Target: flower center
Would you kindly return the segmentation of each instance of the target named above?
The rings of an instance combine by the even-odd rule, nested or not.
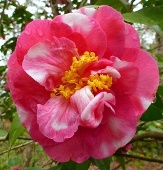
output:
[[[108,76],[110,75],[99,74],[91,75],[88,77],[82,77],[80,73],[91,63],[98,61],[98,57],[92,52],[86,52],[78,59],[77,57],[73,57],[73,61],[71,67],[70,65],[70,70],[66,71],[65,70],[65,74],[62,78],[62,83],[59,87],[55,88],[51,94],[51,97],[61,95],[65,97],[67,99],[69,99],[71,95],[72,95],[78,90],[79,90],[85,86],[89,85],[90,86],[92,91],[96,92],[99,90],[109,90],[112,84],[112,77]]]

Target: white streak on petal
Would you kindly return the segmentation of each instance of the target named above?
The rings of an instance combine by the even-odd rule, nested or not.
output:
[[[46,72],[42,72],[39,70],[33,70],[31,69],[30,71],[30,69],[26,71],[28,74],[29,75],[32,77],[34,77],[37,82],[43,82],[45,80],[47,73]]]
[[[25,109],[20,106],[17,105],[16,107],[19,117],[20,120],[25,127],[26,127],[27,131],[31,130],[30,129],[31,123],[32,118],[33,120],[33,114],[29,111]]]
[[[87,7],[89,8],[80,8],[80,9],[75,11],[74,13],[79,13],[83,14],[87,16],[90,16],[91,17],[95,14],[96,10],[95,8],[91,8]]]
[[[28,114],[26,110],[25,110],[21,107],[17,106],[16,108],[18,113],[19,113],[19,117],[21,121],[22,122],[26,121]]]
[[[135,129],[131,128],[130,128],[128,124],[126,124],[125,120],[120,119],[112,117],[109,121],[108,124],[113,134],[117,134],[119,136],[123,136],[123,138],[121,138],[121,141],[115,140],[113,143],[116,148],[118,148],[122,146],[122,143],[126,144],[127,143],[131,140],[131,135],[135,133]],[[124,130],[120,130],[122,129],[126,129],[126,131]]]
[[[107,67],[98,71],[92,71],[91,74],[110,74],[108,75],[114,78],[120,78],[121,76],[119,72],[114,68],[110,66],[105,66]]]
[[[145,110],[150,106],[151,102],[151,100],[147,99],[144,97],[140,97],[140,99],[142,106]]]
[[[100,147],[101,151],[102,152],[104,157],[109,155],[109,153],[108,144],[107,144],[103,142]]]
[[[34,58],[40,56],[45,56],[49,55],[49,52],[47,51],[49,51],[47,47],[42,43],[39,43],[31,48],[33,49],[28,51],[28,56],[31,56],[29,57]]]
[[[116,104],[115,103],[115,97],[110,93],[105,93],[103,99],[101,100],[105,102],[106,100],[106,102],[109,101],[110,103],[110,101],[114,101],[113,103],[111,102],[112,104]]]
[[[68,128],[67,124],[59,122],[61,123],[57,124],[59,123],[55,120],[52,124],[52,127],[57,131],[62,130]]]
[[[62,16],[63,21],[66,25],[67,24],[75,30],[75,31],[79,32],[90,33],[88,32],[92,29],[92,25],[94,24],[91,24],[87,17],[84,15],[76,13],[75,16],[72,12],[71,14],[65,15]]]
[[[133,136],[132,136],[135,132],[136,131],[132,128],[126,127],[127,131],[126,129],[126,135],[124,135],[124,136],[121,140],[121,141],[116,140],[113,142],[115,147],[118,149],[118,148],[122,147],[122,143],[123,145],[128,143],[131,139]]]

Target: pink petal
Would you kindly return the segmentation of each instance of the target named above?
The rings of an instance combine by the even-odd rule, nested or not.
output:
[[[105,124],[101,124],[96,128],[89,128],[79,127],[78,131],[76,132],[72,138],[68,139],[61,143],[55,143],[52,145],[47,145],[49,146],[44,145],[43,147],[45,151],[51,158],[60,162],[66,162],[70,160],[70,159],[75,162],[79,163],[83,162],[89,158],[90,157],[96,158],[99,159],[105,158],[111,156],[118,149],[126,145],[132,138],[133,137],[136,130],[136,118],[133,106],[131,101],[126,97],[121,96],[117,96],[118,98],[117,103],[115,109],[116,113],[114,113],[109,109],[111,108],[104,110],[107,112],[108,120]]]
[[[98,128],[96,128],[94,133],[98,134],[97,135],[94,140],[92,152],[91,156],[94,158],[98,159],[102,159],[110,156],[114,154],[116,150],[126,145],[133,137],[136,131],[136,117],[134,108],[132,103],[128,97],[126,96],[116,96],[116,102],[115,113],[111,112],[110,109],[108,111],[106,110],[108,116],[108,120],[105,124],[101,124]]]
[[[126,35],[125,40],[125,48],[140,48],[140,42],[138,34],[136,30],[130,25],[126,23],[125,24],[125,31]]]
[[[82,34],[73,31],[70,26],[64,23],[59,21],[60,22],[58,22],[54,20],[52,22],[53,33],[54,31],[55,36],[59,38],[61,37],[65,37],[73,41],[75,44],[78,50],[78,53],[81,55],[88,49],[86,41]]]
[[[85,7],[83,7],[75,11],[75,13],[80,13],[90,17],[93,17],[94,13],[95,15],[96,9],[97,8],[93,8],[87,7],[89,8]]]
[[[114,103],[114,98],[112,94],[104,92],[99,93],[98,95],[94,96],[93,95],[91,91],[89,86],[87,86],[77,91],[76,92],[71,98],[71,101],[73,105],[78,111],[81,117],[81,125],[85,127],[89,127],[93,128],[97,127],[101,123],[103,116],[103,112],[105,103],[107,102]]]
[[[65,37],[72,33],[71,26],[70,28],[67,24],[61,23],[53,23],[53,21],[47,20],[35,20],[31,22],[25,27],[25,29],[18,38],[16,48],[16,50],[18,61],[21,64],[24,58],[24,57],[30,48],[39,42],[46,40],[52,40],[53,38],[53,36],[55,36],[59,38],[61,37]]]
[[[159,85],[159,73],[157,63],[151,55],[146,52],[138,49],[131,52],[130,49],[126,49],[124,54],[122,58],[128,60],[128,59],[134,61],[133,65],[139,69],[139,73],[137,81],[137,85],[135,91],[131,96],[131,99],[135,107],[137,114],[139,120],[140,117],[143,113],[149,106],[152,102],[154,100],[158,85]]]
[[[90,156],[92,148],[92,144],[94,143],[94,139],[91,135],[94,129],[85,128],[85,129],[80,126],[78,130],[72,138],[68,139],[63,142],[59,143],[54,143],[53,145],[43,146],[43,147],[45,151],[51,158],[60,162],[66,162],[70,160],[70,159],[75,162],[80,163],[81,163],[87,160]]]
[[[114,99],[114,96],[110,93],[102,92],[100,93],[93,98],[85,108],[82,113],[81,116],[82,126],[87,127],[87,126],[90,127],[94,128],[100,125],[101,121],[102,121],[104,108],[105,104],[106,103],[108,102],[113,103]]]
[[[70,26],[62,22],[58,22],[58,23],[53,21],[52,19],[52,22],[51,27],[54,34],[57,38],[66,37],[72,34],[72,30]]]
[[[30,134],[32,138],[33,139],[43,145],[47,144],[46,145],[54,143],[54,141],[49,139],[44,136],[43,135],[39,130],[36,118],[37,106],[38,103],[43,104],[50,98],[50,93],[46,91],[44,87],[41,86],[27,75],[18,63],[16,57],[16,53],[14,52],[9,59],[8,63],[8,67],[9,69],[7,73],[7,79],[9,84],[10,92],[12,96],[13,100],[16,105],[17,111],[19,115],[19,117],[23,125],[26,127]]]
[[[121,73],[120,75],[119,71],[117,71],[114,67],[110,66],[106,66],[106,67],[97,71],[91,71],[92,74],[107,74],[113,78],[114,79],[119,79],[121,77]]]
[[[72,61],[72,57],[76,56],[77,55],[76,48],[73,42],[65,38],[54,38],[53,41],[46,40],[37,44],[30,48],[30,49],[24,59],[23,64],[23,68],[29,76],[30,76],[41,85],[45,87],[48,90],[53,90],[53,88],[61,83],[61,78],[66,70],[69,70]]]
[[[37,118],[37,123],[38,121],[40,131],[47,137],[57,142],[62,142],[67,138],[71,138],[77,130],[78,129],[79,121],[78,123],[79,117],[79,115],[77,111],[72,107],[70,102],[63,97],[60,96],[56,97],[50,99],[43,105],[39,105],[38,103]]]
[[[112,66],[113,62],[107,59],[103,58],[99,60],[99,61],[91,63],[92,64],[88,64],[90,65],[85,69],[84,74],[85,76],[89,76],[92,72],[93,75],[93,71],[96,72],[97,72],[102,69],[106,68],[108,66]]]
[[[7,78],[10,90],[11,95],[16,105],[19,116],[24,126],[28,129],[30,128],[32,118],[35,114],[37,109],[37,103],[44,104],[50,97],[50,93],[46,91],[44,87],[40,86],[39,84],[26,74],[22,68],[18,63],[16,59],[16,53],[14,52],[10,58],[8,63],[8,67],[9,69],[7,73]]]
[[[41,145],[47,145],[45,146],[49,145],[53,145],[54,143],[54,145],[57,143],[53,141],[55,140],[50,139],[45,136],[44,135],[41,131],[40,132],[39,126],[37,122],[37,118],[36,115],[30,118],[31,123],[30,126],[30,128],[28,130],[30,135],[33,140],[37,142]]]
[[[116,46],[119,45],[119,41],[115,42],[115,47],[112,47],[114,49],[111,49],[111,46],[113,46],[112,42],[110,41],[114,41],[114,40],[114,36],[116,38],[115,40],[117,40],[119,38],[121,38],[121,42],[122,46],[121,54],[122,54],[124,46],[124,37],[125,35],[125,48],[140,48],[140,42],[138,34],[136,30],[130,25],[126,23],[123,24],[122,22],[123,22],[121,14],[116,11],[112,8],[104,5],[100,7],[96,9],[97,8],[84,8],[86,7],[81,8],[76,11],[75,12],[83,14],[94,18],[99,22],[102,29],[104,29],[108,37],[108,42],[110,45],[108,45],[108,48],[113,52],[109,52],[112,53],[109,55],[114,55],[120,57],[121,55],[117,55],[117,51],[120,54],[119,47]],[[114,21],[115,23],[117,19],[117,22],[121,22],[121,26],[117,24],[119,23],[113,24]],[[103,18],[107,18],[106,17],[106,15],[108,19],[103,22]],[[115,48],[119,49],[114,51],[113,51]],[[118,37],[118,34],[123,35]],[[124,30],[122,29],[125,29],[125,34],[124,34]],[[113,33],[113,34],[110,32],[111,30]],[[116,36],[114,35],[117,33],[118,33]],[[111,27],[111,28],[109,27],[110,25]],[[116,30],[113,29],[115,28]],[[112,34],[110,35],[107,34]],[[104,14],[105,16],[103,16]],[[106,23],[107,22],[109,23]],[[118,27],[120,28],[117,28]]]
[[[105,58],[109,58],[112,55],[119,57],[123,54],[123,52],[125,44],[125,25],[121,14],[112,8],[108,6],[102,6],[98,8],[93,16],[93,17],[100,25],[103,30],[106,34],[107,38],[107,49],[104,56]],[[105,17],[105,22],[104,20]]]
[[[78,53],[80,54],[78,55],[82,55],[85,51],[88,51],[88,48],[87,41],[80,33],[74,32],[72,34],[68,36],[67,34],[67,38],[71,40],[75,43],[75,44],[77,48]]]
[[[47,20],[35,20],[31,22],[25,27],[25,29],[22,33],[18,38],[16,46],[16,53],[18,60],[19,63],[21,64],[24,58],[24,57],[28,51],[31,47],[39,42],[44,40],[46,39],[50,39],[52,38],[54,34],[51,27],[51,22],[53,21]]]
[[[76,32],[81,34],[84,38],[87,45],[85,48],[85,51],[95,52],[96,55],[100,57],[102,57],[106,49],[106,36],[105,34],[97,22],[92,18],[86,16],[79,13],[68,13],[70,14],[62,15],[58,16],[54,18],[53,22],[59,23],[62,22],[70,26],[73,32]],[[78,41],[77,45],[80,42],[76,39],[75,41],[76,43]],[[69,38],[71,39],[70,36],[69,34]]]
[[[137,67],[135,67],[133,63],[118,59],[118,58],[112,56],[111,59],[114,63],[113,62],[113,67],[120,73],[120,77],[113,86],[115,93],[123,95],[128,95],[134,93],[137,87],[137,80],[139,75],[139,71]]]

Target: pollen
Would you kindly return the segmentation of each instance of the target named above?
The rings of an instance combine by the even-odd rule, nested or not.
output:
[[[94,52],[88,52],[86,51],[83,55],[78,58],[77,57],[73,57],[72,61],[72,65],[70,66],[70,70],[66,71],[65,70],[65,74],[61,79],[62,83],[59,87],[55,88],[51,94],[51,97],[61,95],[68,99],[78,90],[79,90],[85,86],[89,85],[91,87],[92,91],[96,92],[99,90],[109,90],[112,84],[112,77],[111,77],[108,75],[99,74],[91,75],[87,77],[83,77],[81,73],[88,65],[94,62],[98,61],[98,57],[96,56]]]
[[[112,77],[108,76],[110,75],[106,75],[100,74],[101,75],[96,74],[94,75],[90,75],[89,79],[87,83],[92,88],[94,92],[97,92],[99,90],[109,90],[112,84]]]

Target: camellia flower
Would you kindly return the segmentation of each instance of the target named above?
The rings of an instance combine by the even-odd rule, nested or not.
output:
[[[108,6],[102,6],[98,8],[82,8],[73,13],[58,16],[52,20],[35,20],[28,24],[17,40],[16,48],[9,60],[8,65],[8,82],[12,97],[16,105],[18,113],[23,124],[29,132],[32,138],[40,144],[48,155],[53,159],[62,162],[70,160],[80,163],[91,157],[98,159],[106,158],[114,154],[116,150],[126,145],[133,137],[136,131],[137,121],[153,100],[159,83],[159,77],[157,63],[148,53],[140,49],[140,43],[137,33],[131,25],[125,23],[120,13]]]

